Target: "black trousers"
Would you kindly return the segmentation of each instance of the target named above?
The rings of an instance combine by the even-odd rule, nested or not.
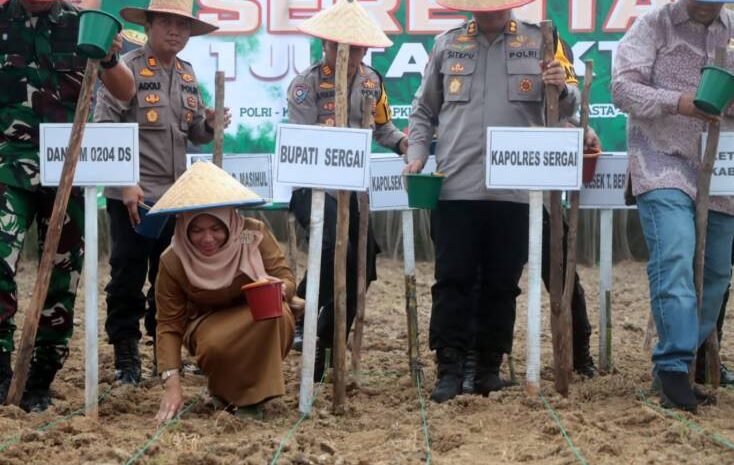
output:
[[[325,347],[333,346],[334,329],[334,259],[336,240],[337,206],[337,200],[330,195],[325,195],[324,222],[320,276],[319,301],[320,312],[318,317],[317,332],[320,343]],[[350,197],[349,214],[349,236],[347,250],[347,280],[346,284],[347,298],[347,336],[356,314],[357,290],[357,259],[359,228],[359,211],[356,193],[352,193]],[[298,189],[293,192],[290,203],[290,208],[299,223],[306,230],[307,238],[309,233],[312,193],[310,189]],[[376,279],[376,257],[379,252],[379,248],[377,244],[370,223],[368,231],[367,270],[367,286]],[[297,294],[301,297],[305,297],[307,278],[305,274],[303,280],[299,283]]]
[[[574,274],[574,283],[572,295],[571,306],[573,357],[574,366],[577,367],[585,362],[584,358],[589,352],[589,343],[592,330],[589,322],[584,289],[581,285],[578,273]],[[543,244],[541,272],[543,281],[547,291],[550,285],[550,216],[545,208],[543,211]],[[563,226],[563,273],[562,282],[565,282],[565,278],[567,243],[568,226],[564,219]]]
[[[137,234],[131,226],[127,209],[121,201],[107,198],[107,210],[110,220],[110,232],[112,245],[110,257],[111,279],[105,288],[107,309],[105,328],[110,344],[127,339],[134,339],[138,340],[142,337],[139,321],[145,315],[145,326],[147,334],[154,337],[156,323],[155,286],[160,256],[170,244],[176,222],[173,218],[169,218],[159,238],[151,239]],[[143,292],[146,276],[150,285],[146,296]]]
[[[450,347],[465,351],[475,348],[500,353],[511,353],[516,306],[516,298],[520,293],[518,282],[527,259],[528,245],[528,205],[510,202],[457,200],[453,201],[440,201],[431,215],[431,235],[435,248],[435,283],[432,288],[432,308],[429,332],[429,345],[432,350]],[[481,296],[481,306],[477,301],[477,289]]]

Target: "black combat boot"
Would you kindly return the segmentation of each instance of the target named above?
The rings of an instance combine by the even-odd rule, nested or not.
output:
[[[316,346],[314,371],[313,382],[321,382],[326,381],[325,376],[325,371],[332,366],[330,358],[331,358],[332,351],[330,347],[324,346],[318,338]]]
[[[6,399],[7,395],[13,375],[11,364],[11,353],[7,352],[0,352],[0,404],[4,404]]]
[[[598,375],[598,370],[590,353],[589,345],[587,339],[586,343],[573,348],[573,363],[574,371],[582,376],[590,379]]]
[[[302,352],[303,346],[304,319],[296,321],[292,347],[294,351],[298,352]]]
[[[466,394],[470,394],[474,392],[474,384],[476,368],[476,351],[471,350],[465,355],[463,367],[463,372],[462,393]]]
[[[141,379],[141,361],[139,353],[138,342],[136,339],[126,339],[114,343],[115,367],[115,381],[124,384],[129,384],[136,385],[140,383]]]
[[[31,365],[24,392],[21,399],[20,406],[25,412],[37,413],[45,411],[52,405],[52,401],[50,393],[50,386],[54,378],[58,368],[47,364],[40,363],[34,360]]]
[[[437,350],[437,379],[431,398],[434,402],[441,403],[451,399],[462,393],[462,389],[464,368],[464,353],[454,348],[442,348]]]
[[[478,354],[474,387],[474,393],[487,397],[490,392],[500,390],[512,384],[501,379],[499,373],[503,354],[488,350],[480,350]]]

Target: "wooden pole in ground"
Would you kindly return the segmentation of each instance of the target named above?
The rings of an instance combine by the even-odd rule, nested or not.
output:
[[[565,312],[562,305],[563,283],[563,216],[560,191],[550,191],[550,281],[551,326],[553,345],[555,389],[563,396],[567,395],[572,365],[571,330],[570,313]],[[553,85],[545,86],[546,122],[547,127],[556,127],[559,122],[559,92],[557,87]],[[552,21],[542,21],[541,26],[543,38],[543,56],[545,62],[550,63],[555,59],[555,42],[553,38],[553,28]]]
[[[289,266],[295,278],[299,276],[298,269],[298,247],[296,218],[294,214],[288,211],[287,216],[288,242],[288,254]]]
[[[643,341],[643,350],[648,353],[651,349],[652,343],[652,339],[656,336],[656,331],[655,322],[652,313],[650,312],[648,317],[648,321]]]
[[[362,346],[366,305],[367,271],[368,227],[369,221],[369,192],[358,192],[359,216],[358,254],[357,263],[358,270],[357,281],[357,305],[352,344],[352,371],[355,382],[359,385],[360,378],[361,350]],[[364,96],[362,105],[363,113],[362,128],[372,129],[374,117],[372,109],[375,104],[373,96]]]
[[[346,265],[348,241],[350,191],[337,191],[337,220],[334,271],[334,342],[333,398],[332,407],[333,413],[340,415],[344,413],[344,406],[346,395],[346,284]],[[348,127],[348,91],[347,72],[350,44],[339,43],[338,47],[335,74],[335,118],[337,127]]]
[[[85,207],[85,240],[84,263],[85,313],[85,413],[88,418],[98,419],[98,391],[99,369],[98,343],[98,229],[97,190],[96,186],[84,187]]]
[[[215,111],[214,144],[213,163],[220,168],[222,167],[223,155],[224,123],[224,100],[225,76],[223,71],[216,71],[215,76]]]
[[[76,108],[71,135],[49,223],[46,237],[30,305],[26,313],[13,376],[6,400],[7,405],[19,405],[27,379],[36,335],[40,318],[48,291],[54,259],[56,255],[68,203],[73,183],[74,174],[79,157],[82,139],[90,108],[91,97],[97,78],[99,60],[88,59]]]
[[[694,279],[697,297],[697,308],[700,319],[702,313],[705,252],[708,217],[710,185],[714,162],[718,153],[718,147],[720,135],[720,123],[717,121],[708,123],[708,130],[707,141],[703,160],[699,172],[697,186],[697,193],[695,201],[696,209],[696,245],[694,263]],[[714,329],[705,342],[706,378],[712,384],[714,388],[718,388],[720,383],[720,362],[717,333]],[[726,49],[717,46],[714,63],[717,66],[723,66],[726,58]],[[695,377],[695,360],[692,372]]]

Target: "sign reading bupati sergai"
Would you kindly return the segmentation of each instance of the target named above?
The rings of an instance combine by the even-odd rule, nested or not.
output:
[[[710,191],[710,195],[715,196],[734,195],[734,132],[725,132],[720,135],[718,150],[718,154],[716,157],[711,180]],[[703,134],[702,141],[702,156],[706,146],[707,138],[707,134]]]
[[[624,199],[624,192],[628,162],[628,158],[626,153],[616,153],[601,155],[597,161],[594,175],[590,182],[584,183],[580,192],[580,207],[588,209],[614,209],[633,208],[626,205]]]
[[[404,187],[404,177],[402,173],[405,163],[402,158],[394,155],[373,155],[370,165],[371,178],[369,191],[370,199],[370,211],[409,210],[407,192]],[[430,173],[436,170],[435,156],[429,157],[423,170],[424,173]]]
[[[123,186],[136,184],[139,180],[138,123],[87,123],[85,128],[73,184],[77,186]],[[40,168],[41,184],[45,186],[57,186],[59,183],[72,128],[72,123],[42,123],[40,127]]]
[[[579,190],[581,186],[583,142],[583,130],[575,128],[528,128],[488,127],[487,131],[486,148],[486,186],[490,189],[562,190]]]
[[[291,186],[358,191],[368,190],[369,178],[369,165],[371,154],[370,150],[372,131],[364,129],[340,128],[317,126],[282,124],[277,128],[276,139],[275,170],[276,182]]]
[[[271,154],[238,154],[236,155],[224,155],[222,159],[222,169],[227,172],[235,179],[265,199],[273,199]],[[197,161],[212,161],[212,154],[187,154],[187,168]]]

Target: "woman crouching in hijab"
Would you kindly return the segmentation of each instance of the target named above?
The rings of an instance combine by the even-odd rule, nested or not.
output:
[[[287,304],[295,293],[294,277],[277,242],[265,224],[257,220],[241,217],[232,206],[184,211],[178,215],[171,245],[161,256],[156,288],[157,318],[157,367],[166,388],[155,420],[162,422],[173,418],[183,405],[183,396],[180,381],[181,349],[184,345],[195,358],[199,367],[208,378],[208,390],[213,397],[246,414],[257,415],[264,401],[286,394],[282,362],[290,349],[294,328],[293,316]],[[241,288],[247,284],[262,280],[283,281],[282,317],[255,321]],[[188,173],[203,164],[206,170],[219,169],[210,164],[197,163],[178,180],[177,185]],[[183,186],[186,195],[191,195],[191,186]],[[237,182],[222,171],[227,180]],[[211,204],[223,204],[211,198]],[[159,202],[164,204],[165,194]]]

